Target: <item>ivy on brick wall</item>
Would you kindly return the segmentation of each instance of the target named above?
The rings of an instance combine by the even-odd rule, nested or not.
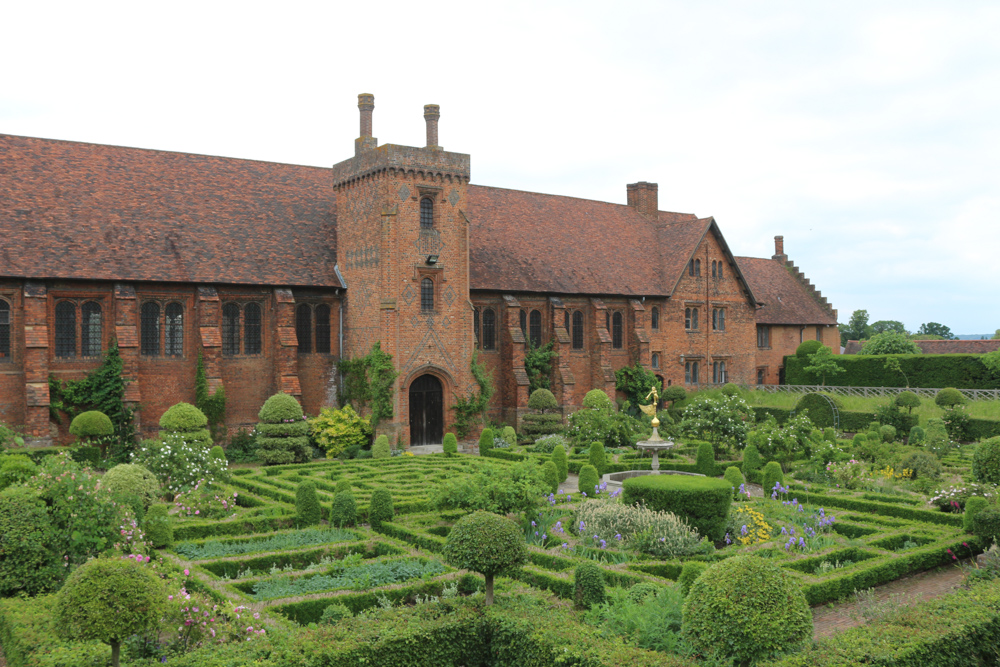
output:
[[[464,438],[471,432],[475,419],[483,415],[495,391],[492,379],[486,371],[485,366],[478,360],[478,351],[474,351],[470,364],[470,370],[478,386],[478,391],[474,391],[467,397],[456,396],[455,404],[452,408],[455,412],[454,430],[459,437]]]
[[[392,355],[382,351],[380,341],[376,341],[364,357],[338,361],[338,371],[344,376],[338,399],[341,405],[351,404],[359,414],[369,413],[373,430],[381,420],[391,419],[394,414],[394,383],[398,374],[392,362]]]
[[[527,342],[524,358],[525,371],[529,379],[529,395],[539,388],[550,389],[551,382],[552,362],[558,355],[553,349],[553,342],[551,341],[541,346],[535,347],[529,338]]]
[[[213,435],[213,439],[218,439],[219,431],[224,424],[225,417],[226,399],[224,386],[220,386],[216,392],[210,395],[202,354],[199,351],[195,382],[195,404],[205,415],[208,420],[208,425]]]

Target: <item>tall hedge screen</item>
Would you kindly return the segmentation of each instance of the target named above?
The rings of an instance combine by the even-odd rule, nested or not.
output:
[[[922,354],[916,355],[835,355],[835,360],[846,372],[832,376],[827,374],[826,384],[831,386],[910,387],[940,388],[945,387],[989,389],[1000,388],[1000,377],[995,377],[981,361],[983,355],[965,354]],[[785,373],[787,385],[818,384],[815,374],[803,370],[809,364],[808,360],[793,356],[785,356]],[[885,369],[886,356],[898,357],[902,372]]]

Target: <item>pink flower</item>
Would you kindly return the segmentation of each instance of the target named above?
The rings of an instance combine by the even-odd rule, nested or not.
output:
[[[189,576],[189,570],[187,569],[184,570],[184,575],[187,576]]]

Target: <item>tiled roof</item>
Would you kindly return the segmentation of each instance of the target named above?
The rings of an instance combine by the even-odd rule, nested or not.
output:
[[[952,354],[956,353],[971,354],[986,354],[1000,349],[1000,340],[986,339],[988,340],[914,340],[918,347],[926,354]]]
[[[778,324],[807,325],[814,324],[833,325],[837,324],[836,319],[823,307],[819,304],[807,288],[792,276],[787,268],[777,260],[760,258],[736,257],[738,263],[758,302],[765,304],[757,312],[757,322],[761,324]]]
[[[468,191],[470,230],[470,285],[472,289],[573,294],[669,295],[696,245],[713,221],[692,215],[661,212],[659,224],[650,220],[629,206],[576,198],[470,185]]]
[[[336,260],[336,234],[330,169],[100,145],[0,135],[0,276],[18,277],[311,286],[342,286],[333,271]]]

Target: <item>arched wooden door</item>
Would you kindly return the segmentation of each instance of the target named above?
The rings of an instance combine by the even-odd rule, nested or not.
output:
[[[443,390],[440,380],[432,375],[426,374],[415,379],[411,384],[409,391],[409,407],[410,445],[416,445],[441,444],[443,437]]]

